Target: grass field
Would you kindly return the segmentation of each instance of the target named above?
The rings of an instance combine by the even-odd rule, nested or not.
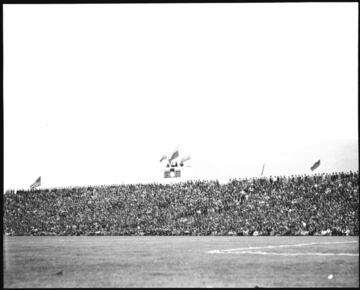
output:
[[[104,236],[98,237],[79,236],[81,237],[4,237],[4,287],[176,287],[325,287],[359,287],[359,237],[202,237],[198,236],[170,237],[161,236],[125,237]]]

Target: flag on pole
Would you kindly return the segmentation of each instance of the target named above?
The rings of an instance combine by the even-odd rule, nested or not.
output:
[[[179,157],[179,153],[177,148],[175,152],[174,152],[169,160],[170,162],[178,157]]]
[[[160,160],[160,162],[161,162],[166,159],[167,159],[167,156],[165,155],[163,155]]]
[[[313,164],[310,169],[312,170],[310,171],[312,171],[319,167],[320,165],[320,160],[319,160]]]
[[[265,164],[264,162],[262,169],[261,176],[263,176],[265,165]]]
[[[36,180],[31,186],[30,184],[30,189],[36,188],[37,187],[41,185],[41,176],[37,179]]]
[[[181,163],[182,163],[189,160],[191,157],[192,156],[188,155],[186,156],[181,159]]]

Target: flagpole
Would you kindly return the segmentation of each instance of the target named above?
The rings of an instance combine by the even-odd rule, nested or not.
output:
[[[263,176],[265,165],[265,164],[264,162],[262,169],[261,176]]]

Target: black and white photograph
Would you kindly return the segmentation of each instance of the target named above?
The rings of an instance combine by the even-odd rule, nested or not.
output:
[[[359,119],[358,104],[359,2],[163,3],[118,3],[39,4],[2,4],[3,44],[3,288],[226,288],[359,287]]]

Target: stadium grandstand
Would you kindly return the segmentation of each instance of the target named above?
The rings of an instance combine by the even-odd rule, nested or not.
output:
[[[220,235],[264,235],[268,236],[285,235],[359,235],[359,194],[358,189],[359,171],[325,174],[267,177],[240,179],[233,179],[223,185],[217,181],[189,181],[170,184],[151,183],[147,184],[128,184],[25,190],[7,190],[4,196],[4,235],[40,235],[44,236],[59,235]]]

